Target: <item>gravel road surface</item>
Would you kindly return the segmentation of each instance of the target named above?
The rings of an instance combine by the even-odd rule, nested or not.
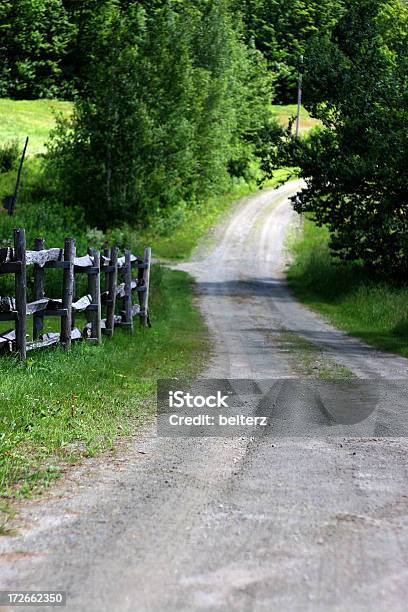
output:
[[[360,436],[309,436],[306,421],[296,415],[285,422],[285,435],[225,438],[159,438],[153,428],[141,432],[128,447],[102,460],[93,459],[71,472],[68,479],[56,486],[46,500],[33,501],[22,510],[24,525],[17,537],[0,539],[0,589],[67,590],[67,609],[80,612],[311,611],[406,611],[408,598],[408,536],[407,441],[404,435],[406,404],[391,401],[381,410],[380,429]],[[267,190],[240,202],[226,222],[216,230],[210,242],[184,268],[197,279],[197,299],[213,337],[213,348],[204,378],[284,379],[352,376],[374,380],[407,379],[408,361],[376,351],[336,330],[296,302],[284,284],[285,242],[288,231],[295,231],[298,221],[287,198],[302,186],[292,182],[277,190]]]

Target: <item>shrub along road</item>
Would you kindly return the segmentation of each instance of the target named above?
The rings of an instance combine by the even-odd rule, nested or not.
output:
[[[0,588],[59,589],[68,591],[68,610],[100,611],[227,610],[404,610],[408,593],[406,578],[408,551],[406,476],[407,443],[401,433],[406,425],[392,403],[383,410],[375,427],[354,437],[311,435],[316,421],[324,424],[325,415],[315,410],[302,412],[297,396],[289,403],[290,417],[275,420],[271,434],[255,438],[158,438],[151,429],[137,436],[127,451],[79,470],[46,501],[33,504],[23,512],[26,524],[18,537],[0,539],[2,558]],[[197,254],[193,262],[181,265],[197,279],[199,303],[213,337],[214,346],[204,377],[255,378],[314,378],[346,380],[407,377],[408,361],[376,350],[342,334],[297,303],[287,289],[283,278],[286,234],[296,218],[286,198],[301,186],[293,183],[275,191],[270,190],[243,200],[212,241],[217,245]]]

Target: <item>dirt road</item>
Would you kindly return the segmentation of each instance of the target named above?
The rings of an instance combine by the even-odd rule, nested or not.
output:
[[[153,430],[144,432],[123,456],[76,471],[65,495],[31,505],[24,513],[28,525],[20,537],[0,539],[0,588],[67,590],[69,610],[84,611],[180,612],[189,611],[404,611],[408,600],[408,539],[407,440],[399,436],[398,423],[406,418],[391,405],[383,410],[381,427],[387,428],[388,437],[363,435],[355,438],[304,436],[295,427],[284,436],[249,438],[157,438]],[[298,222],[286,198],[301,186],[293,183],[275,191],[267,191],[242,201],[224,226],[217,230],[212,243],[195,256],[195,260],[182,266],[197,278],[198,300],[212,334],[214,345],[205,378],[286,378],[351,374],[364,378],[407,378],[408,361],[380,353],[337,331],[294,301],[283,281],[286,233]]]

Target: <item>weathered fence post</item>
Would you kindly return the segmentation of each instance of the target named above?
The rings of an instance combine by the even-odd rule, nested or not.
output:
[[[34,263],[34,270],[33,274],[34,280],[34,300],[40,300],[45,297],[44,282],[44,267]],[[41,314],[35,313],[33,317],[33,341],[38,340],[41,336],[44,323],[44,318]],[[39,237],[35,239],[34,247],[36,251],[40,251],[44,249],[44,239]]]
[[[133,329],[132,296],[132,274],[131,257],[131,253],[127,248],[125,251],[124,284],[124,306],[125,320],[123,324],[125,326],[132,331]]]
[[[72,307],[74,288],[74,264],[76,249],[75,239],[66,237],[64,245],[64,259],[65,265],[63,273],[63,284],[62,309],[66,310],[66,314],[61,317],[61,329],[60,342],[65,350],[69,350],[71,346],[72,312]]]
[[[115,309],[116,301],[117,277],[118,273],[118,248],[114,246],[110,251],[110,260],[109,265],[112,269],[107,276],[107,292],[108,290],[107,307],[106,332],[109,337],[112,337],[114,333]]]
[[[26,357],[26,348],[27,344],[26,337],[26,315],[27,293],[26,268],[26,241],[24,229],[14,229],[14,240],[15,260],[20,263],[19,269],[15,274],[16,306],[17,315],[16,324],[16,350],[23,361]]]
[[[76,257],[75,238],[65,238],[63,255],[60,248],[45,249],[43,238],[35,238],[34,251],[26,250],[25,230],[16,228],[14,232],[14,249],[8,247],[1,252],[0,274],[15,274],[15,297],[2,298],[1,321],[14,321],[15,329],[0,338],[0,346],[16,353],[24,360],[28,351],[60,343],[65,350],[69,349],[73,340],[87,338],[100,344],[102,340],[102,331],[110,337],[114,335],[115,323],[132,331],[134,326],[134,317],[139,314],[142,326],[150,326],[149,313],[149,291],[151,256],[151,248],[145,248],[143,258],[132,255],[128,248],[125,252],[125,256],[119,259],[117,247],[105,248],[105,258],[101,266],[101,252],[91,249],[84,257]],[[62,300],[46,298],[45,281],[46,269],[63,269]],[[75,297],[75,273],[83,273],[87,274],[88,294],[77,298],[77,302],[73,304]],[[61,330],[59,334],[54,332],[44,333],[44,317],[61,317]],[[28,304],[27,287],[27,264],[34,267],[34,302]],[[74,317],[77,312],[85,312],[89,321],[82,331],[73,327]],[[27,342],[27,315],[33,315],[33,342]],[[118,298],[121,302],[120,316],[114,315]],[[133,292],[137,293],[140,304],[133,304]],[[102,320],[102,302],[106,311],[106,320]],[[137,278],[132,278],[133,266],[137,272]],[[105,276],[105,281],[101,281],[101,271]],[[103,293],[101,293],[101,282],[103,286]]]
[[[89,312],[88,319],[91,323],[91,339],[97,341],[99,345],[102,339],[101,336],[101,299],[100,276],[100,253],[96,250],[92,250],[93,262],[93,266],[88,275],[88,291],[91,296],[92,302],[88,309]]]
[[[107,266],[108,270],[104,270],[105,272],[105,291],[109,290],[109,268],[111,256],[111,250],[108,245],[106,242],[104,246],[103,254],[106,260],[108,260],[108,264],[107,265],[105,260],[105,266]],[[101,265],[101,269],[102,271],[102,267]]]
[[[144,328],[150,325],[149,308],[149,294],[150,276],[151,254],[151,247],[146,247],[144,251],[144,262],[145,266],[143,270],[143,286],[145,287],[145,291],[141,295],[141,306],[142,308],[141,323]]]

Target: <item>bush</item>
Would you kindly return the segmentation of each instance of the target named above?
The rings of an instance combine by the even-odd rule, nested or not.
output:
[[[225,191],[231,184],[231,173],[248,175],[252,154],[253,140],[266,114],[271,92],[271,81],[259,52],[246,47],[224,0],[198,5],[194,2],[179,3],[161,2],[158,7],[133,3],[124,11],[113,1],[94,18],[95,36],[92,65],[77,101],[72,122],[61,122],[55,132],[48,159],[58,177],[61,195],[67,203],[75,202],[81,205],[90,224],[105,229],[115,223],[146,224],[151,220],[178,218],[185,207],[191,208],[212,195]]]
[[[11,171],[14,167],[17,161],[19,154],[18,140],[13,140],[15,141],[8,142],[0,146],[0,173],[6,173]]]
[[[28,158],[25,163],[19,196],[15,212],[11,217],[6,214],[0,214],[0,239],[3,244],[11,244],[13,237],[13,227],[25,227],[28,248],[32,248],[36,237],[43,237],[48,247],[63,246],[64,238],[71,235],[78,238],[78,249],[84,251],[87,245],[86,236],[86,227],[81,209],[74,207],[67,207],[58,199],[53,178],[44,170],[41,159]],[[13,190],[15,179],[15,171],[2,174],[0,178],[0,199]]]

